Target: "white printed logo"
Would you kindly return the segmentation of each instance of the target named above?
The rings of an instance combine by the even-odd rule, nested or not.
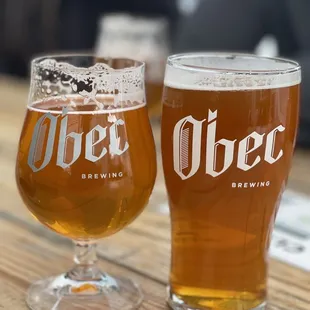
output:
[[[217,109],[213,112],[209,110],[207,127],[206,150],[206,165],[205,170],[206,174],[216,177],[222,174],[232,165],[234,158],[234,148],[238,147],[237,167],[241,170],[246,171],[250,170],[263,160],[271,164],[273,164],[283,156],[283,149],[276,155],[274,154],[275,144],[277,133],[285,131],[284,127],[280,125],[267,134],[266,139],[266,148],[264,158],[257,156],[252,164],[248,164],[248,155],[256,150],[263,145],[264,139],[266,134],[260,134],[255,131],[240,141],[237,147],[237,140],[220,139],[216,142],[217,114]],[[188,179],[196,174],[200,166],[201,160],[202,130],[202,126],[206,119],[199,121],[195,119],[191,116],[187,116],[179,121],[175,126],[173,136],[173,152],[174,170],[180,176],[182,180]],[[220,145],[224,150],[224,158],[221,170],[217,170],[218,162],[218,149]],[[254,142],[251,148],[249,147],[251,139]],[[188,169],[191,171],[185,173]],[[188,161],[191,157],[191,162]],[[192,146],[190,150],[190,145]]]
[[[33,171],[37,172],[45,168],[50,163],[53,153],[57,125],[59,115],[55,116],[50,113],[46,113],[37,122],[34,130],[28,156],[28,164]],[[85,159],[94,163],[103,158],[107,153],[120,156],[128,150],[129,146],[128,142],[125,142],[124,147],[120,149],[120,138],[118,135],[118,126],[124,126],[124,120],[115,118],[114,122],[109,128],[98,125],[85,135],[86,142],[85,145]],[[80,157],[82,149],[82,141],[84,133],[80,133],[72,132],[67,135],[68,121],[68,116],[64,110],[63,116],[65,115],[60,122],[60,130],[58,144],[56,165],[63,168],[66,168],[70,166]],[[110,138],[109,150],[104,146],[99,156],[94,155],[94,147],[105,139],[108,134]],[[69,138],[73,143],[73,154],[70,161],[66,161],[67,142]],[[47,142],[46,147],[43,151],[43,142],[47,134]],[[42,157],[44,158],[40,166],[37,165],[38,161],[42,161]]]

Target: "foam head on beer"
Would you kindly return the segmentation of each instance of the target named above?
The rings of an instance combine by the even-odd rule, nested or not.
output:
[[[267,252],[276,212],[287,180],[294,148],[298,121],[301,74],[299,65],[288,60],[263,58],[249,55],[207,54],[186,54],[171,56],[168,60],[164,85],[162,129],[162,157],[172,221],[172,255],[170,281],[170,303],[174,308],[181,304],[196,309],[263,309],[266,300]]]
[[[73,239],[84,240],[97,239],[114,233],[130,223],[138,216],[146,205],[154,185],[156,173],[156,158],[153,138],[146,109],[144,82],[144,64],[126,59],[109,59],[77,56],[72,58],[64,56],[53,59],[49,57],[35,60],[32,66],[32,82],[27,112],[20,140],[16,172],[18,188],[26,205],[37,219],[55,231]]]

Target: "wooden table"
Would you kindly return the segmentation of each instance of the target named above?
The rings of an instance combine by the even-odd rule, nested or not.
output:
[[[25,303],[25,293],[30,283],[41,278],[60,273],[69,269],[72,264],[72,249],[70,241],[50,231],[32,219],[22,202],[17,192],[14,176],[15,154],[24,114],[27,97],[28,87],[27,83],[0,77],[0,231],[0,309],[11,310],[27,309]],[[129,277],[141,284],[144,291],[145,299],[141,309],[168,309],[165,302],[165,289],[167,282],[169,267],[170,246],[169,219],[167,215],[156,212],[156,205],[165,205],[165,191],[162,172],[159,168],[157,184],[149,206],[145,212],[132,225],[116,235],[101,242],[99,248],[100,266],[105,270],[113,274]],[[271,261],[269,288],[270,304],[281,310],[310,310],[310,274],[276,261]],[[291,188],[307,193],[310,193],[310,153],[297,150],[289,184]],[[155,130],[156,140],[159,140],[159,131]]]

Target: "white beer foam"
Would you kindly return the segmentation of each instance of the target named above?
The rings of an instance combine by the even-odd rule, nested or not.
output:
[[[299,65],[295,62],[282,59],[263,58],[244,54],[235,55],[223,54],[194,53],[192,54],[176,55],[169,58],[167,66],[164,85],[172,88],[192,90],[239,91],[268,89],[288,87],[301,84],[301,71]]]
[[[115,106],[114,103],[115,96],[111,95],[99,95],[96,97],[98,101],[111,101],[110,105],[105,105],[105,109],[98,108],[98,110],[81,111],[73,110],[77,106],[86,106],[81,102],[80,98],[75,95],[67,95],[65,102],[62,97],[55,97],[48,100],[43,100],[37,101],[27,106],[28,110],[41,113],[62,114],[64,112],[61,110],[53,110],[53,106],[59,108],[68,108],[67,114],[88,115],[108,114],[121,113],[142,108],[146,106],[146,103],[138,100],[130,101],[130,100],[119,102]],[[50,101],[54,103],[52,106],[48,104]],[[39,107],[45,105],[50,108]],[[57,100],[60,103],[57,106]],[[91,101],[89,104],[94,105]]]
[[[79,95],[83,100],[85,105],[90,102],[97,104],[98,108],[103,110],[107,107],[102,103],[96,99],[103,94],[109,94],[114,95],[114,102],[128,100],[145,102],[144,81],[144,67],[143,63],[129,61],[133,65],[120,69],[114,69],[105,63],[99,62],[89,67],[76,67],[67,61],[75,58],[80,61],[90,56],[71,56],[61,55],[54,58],[47,57],[35,59],[32,63],[32,73],[31,86],[29,100],[29,106],[38,101],[53,99],[58,96],[67,97],[71,95]],[[122,104],[119,105],[114,108],[121,108]],[[109,62],[110,58],[105,60]]]

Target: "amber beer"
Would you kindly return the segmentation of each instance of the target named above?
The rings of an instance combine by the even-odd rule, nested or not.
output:
[[[20,141],[20,146],[17,161],[17,184],[25,204],[37,219],[55,231],[70,238],[83,240],[100,238],[113,234],[133,221],[141,212],[147,203],[153,187],[156,173],[156,156],[154,150],[154,143],[145,105],[134,101],[122,109],[113,108],[113,97],[100,98],[100,102],[111,103],[111,108],[98,111],[98,107],[94,102],[85,105],[80,98],[67,96],[65,101],[57,98],[31,104],[28,109]]]
[[[150,112],[151,115],[156,114],[154,115],[158,115],[160,110],[161,110],[161,102],[163,90],[163,81],[158,81],[146,80],[146,85],[145,83],[147,98],[148,108]]]
[[[282,193],[286,185],[294,149],[298,120],[300,69],[297,64],[288,61],[259,58],[253,56],[193,54],[170,57],[167,64],[163,102],[162,137],[162,149],[163,165],[171,212],[172,230],[172,250],[169,304],[176,310],[181,304],[183,309],[245,310],[254,309],[265,309],[266,295],[267,252],[274,221]]]
[[[148,109],[150,116],[160,116],[162,108],[161,105],[163,90],[163,84],[165,68],[165,61],[157,61],[157,62],[146,64],[146,82],[145,80],[146,97]]]

